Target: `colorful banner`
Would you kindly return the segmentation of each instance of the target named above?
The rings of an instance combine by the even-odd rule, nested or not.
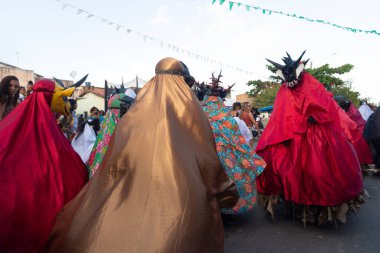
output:
[[[231,11],[234,6],[240,7],[241,6],[245,6],[246,10],[249,11],[252,9],[258,11],[262,12],[262,14],[266,14],[271,15],[272,13],[302,20],[304,21],[321,23],[322,24],[331,26],[348,31],[355,33],[362,33],[369,34],[380,35],[380,33],[375,30],[367,30],[356,28],[349,27],[341,25],[336,24],[322,19],[316,19],[310,18],[295,14],[290,14],[285,12],[272,10],[260,7],[261,6],[256,6],[245,4],[240,2],[228,1],[229,5],[229,10]],[[219,0],[219,4],[222,5],[227,1],[225,0]],[[217,0],[212,0],[212,4],[216,4]]]
[[[253,75],[253,72],[246,70],[236,66],[224,63],[218,60],[207,57],[186,49],[179,47],[175,45],[154,37],[127,27],[100,16],[97,15],[68,3],[67,3],[62,0],[52,0],[62,4],[62,9],[64,10],[68,8],[73,8],[76,12],[77,15],[86,15],[88,19],[92,18],[97,19],[101,22],[111,27],[115,27],[115,31],[124,31],[128,34],[133,34],[141,37],[145,41],[143,42],[150,41],[155,41],[160,43],[161,48],[165,47],[170,50],[177,53],[181,53],[191,58],[194,58],[201,61],[213,64],[217,64],[223,68],[231,69],[238,72],[249,75]]]

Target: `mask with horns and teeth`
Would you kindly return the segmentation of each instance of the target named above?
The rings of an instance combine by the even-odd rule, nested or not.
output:
[[[65,116],[69,116],[71,113],[71,106],[68,100],[68,97],[70,97],[77,87],[84,83],[87,78],[88,74],[87,75],[77,82],[69,86],[65,86],[61,80],[54,78],[54,79],[56,83],[54,93],[52,98],[51,107],[52,111],[61,114]]]
[[[282,59],[285,64],[286,65],[283,65],[267,59],[271,64],[275,66],[276,70],[276,74],[284,81],[284,85],[285,85],[291,88],[292,87],[296,86],[300,82],[305,66],[309,60],[309,59],[303,62],[301,60],[306,51],[304,51],[298,59],[294,61],[288,53],[286,57],[282,58]]]

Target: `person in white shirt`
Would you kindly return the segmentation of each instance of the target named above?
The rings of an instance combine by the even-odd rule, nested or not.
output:
[[[242,117],[241,110],[241,105],[239,102],[235,102],[231,111],[231,115],[233,116],[239,127],[239,129],[242,135],[246,141],[250,148],[252,148],[253,144],[253,137],[252,133],[246,124],[241,118]]]
[[[19,103],[20,103],[24,101],[25,99],[26,90],[25,87],[21,86],[20,85],[19,92],[19,99],[18,97]]]
[[[99,119],[95,118],[91,119],[88,119],[85,123],[80,126],[79,125],[78,133],[71,142],[71,144],[74,149],[79,155],[84,163],[86,163],[90,156],[91,152],[96,140],[97,134],[100,129],[100,123]]]
[[[370,116],[374,113],[372,109],[369,107],[365,101],[363,101],[361,105],[358,109],[363,118],[363,119],[367,121]]]

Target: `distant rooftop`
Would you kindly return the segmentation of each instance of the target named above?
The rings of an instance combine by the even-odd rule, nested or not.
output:
[[[2,62],[0,62],[0,66],[3,65],[3,67],[14,68],[20,69],[18,67]]]
[[[96,87],[82,87],[85,88],[83,91],[79,96],[80,97],[82,97],[89,93],[92,94],[93,94],[99,97],[104,98],[105,96],[104,88]]]
[[[2,67],[14,69],[18,69],[23,70],[30,71],[34,72],[34,75],[39,78],[43,78],[43,76],[37,73],[36,73],[32,70],[25,69],[15,66],[5,63],[0,61],[0,67]]]

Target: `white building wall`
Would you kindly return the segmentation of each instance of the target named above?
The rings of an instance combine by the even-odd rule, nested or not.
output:
[[[76,111],[76,113],[77,115],[82,114],[86,111],[87,111],[89,116],[90,112],[90,109],[94,106],[98,108],[100,110],[104,110],[104,98],[97,96],[91,93],[88,93],[83,96],[84,97],[80,97],[77,99],[77,103],[78,107]]]

